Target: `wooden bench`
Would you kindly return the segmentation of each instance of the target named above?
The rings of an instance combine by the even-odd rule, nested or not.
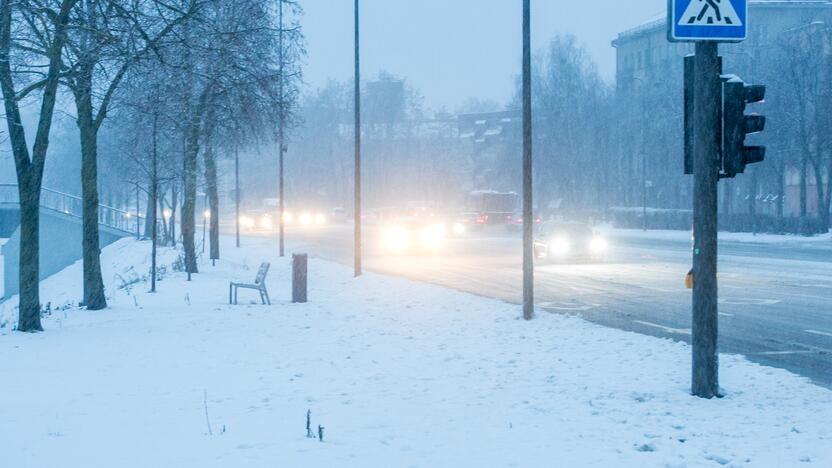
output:
[[[260,265],[254,284],[235,282],[231,282],[229,286],[229,304],[237,304],[238,289],[251,289],[256,290],[260,293],[260,297],[263,304],[271,305],[269,295],[265,284],[265,280],[270,267],[270,263],[265,262]]]

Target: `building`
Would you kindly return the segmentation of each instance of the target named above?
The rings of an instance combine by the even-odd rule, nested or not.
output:
[[[681,109],[683,84],[683,57],[693,53],[694,45],[690,43],[672,43],[667,40],[666,18],[661,18],[620,33],[612,43],[617,52],[616,97],[622,111],[623,125],[630,124],[629,134],[636,135],[623,150],[634,158],[633,186],[642,187],[646,180],[655,181],[650,185],[669,194],[677,192],[689,198],[691,189],[689,178],[678,178],[682,165],[681,144]],[[759,82],[769,85],[769,98],[779,92],[772,78],[778,67],[788,67],[782,60],[782,42],[791,38],[823,35],[824,46],[811,48],[812,52],[830,58],[828,46],[832,37],[832,2],[824,0],[751,0],[749,7],[749,37],[744,43],[720,45],[725,73],[736,74],[748,82]],[[813,176],[799,169],[800,155],[792,154],[799,145],[794,140],[795,131],[784,126],[785,117],[777,114],[776,104],[766,104],[764,112],[769,118],[769,126],[761,138],[770,151],[766,164],[754,168],[746,175],[722,184],[723,211],[741,211],[787,216],[799,216],[801,203],[795,197],[800,191],[800,176],[808,178],[807,208],[809,215],[817,215],[819,204]],[[662,198],[655,193],[656,207],[661,208]],[[638,175],[639,165],[646,174]],[[671,168],[662,174],[662,166]],[[831,58],[824,68],[828,69],[832,62]]]

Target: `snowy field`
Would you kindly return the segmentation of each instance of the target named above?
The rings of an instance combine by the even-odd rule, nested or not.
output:
[[[398,279],[369,275],[355,281],[350,269],[317,260],[310,262],[310,304],[289,305],[289,260],[275,259],[275,246],[265,242],[238,250],[224,245],[225,259],[214,268],[202,262],[202,273],[189,283],[172,266],[178,255],[167,248],[160,253],[165,272],[157,295],[148,295],[149,244],[126,239],[104,250],[103,265],[112,309],[93,313],[70,307],[80,296],[80,264],[43,282],[43,300],[51,302],[52,315],[45,319],[46,333],[26,335],[13,332],[16,298],[0,305],[0,403],[1,467],[539,467],[832,466],[832,393],[787,372],[751,364],[740,356],[721,356],[725,398],[708,402],[689,396],[689,348],[684,344],[600,327],[576,318],[542,312],[532,323],[519,320],[517,306]],[[274,262],[267,282],[275,302],[271,308],[251,303],[257,293],[239,293],[246,305],[227,306],[228,279],[252,280],[261,260]],[[307,409],[314,429],[324,425],[324,442],[305,437]]]

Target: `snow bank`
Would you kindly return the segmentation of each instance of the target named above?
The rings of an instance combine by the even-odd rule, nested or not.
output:
[[[832,466],[832,393],[785,371],[759,366],[736,356],[722,355],[722,381],[727,397],[707,402],[688,395],[690,349],[684,344],[600,327],[576,318],[543,313],[533,322],[520,321],[518,307],[428,285],[373,275],[354,280],[349,269],[314,259],[310,263],[310,304],[289,305],[290,260],[275,258],[276,246],[265,242],[238,250],[225,246],[223,261],[215,268],[204,264],[192,283],[180,273],[170,274],[152,296],[143,282],[115,290],[125,273],[147,271],[147,244],[124,241],[104,250],[112,309],[96,313],[70,309],[46,318],[44,334],[7,333],[1,336],[0,437],[5,448],[1,465],[17,467],[323,467],[754,466]],[[227,306],[227,283],[230,278],[253,279],[260,260],[274,262],[267,283],[275,300],[273,307],[251,304]],[[75,301],[77,272],[71,268],[44,283],[51,297]],[[313,430],[324,425],[324,443],[306,437],[306,411],[311,409]],[[167,264],[176,256],[168,250]]]
[[[150,265],[150,241],[139,242],[129,238],[123,239],[104,249],[101,257],[102,275],[108,295],[116,295],[120,292],[130,292],[137,284],[149,281]],[[83,262],[79,260],[59,273],[42,281],[40,287],[40,297],[43,308],[54,312],[76,308],[83,298]],[[7,333],[17,325],[19,297],[15,296],[0,304],[0,334]],[[163,278],[172,272],[172,265],[179,256],[175,249],[159,247],[157,257],[157,261]]]
[[[820,235],[811,237],[791,235],[760,234],[720,232],[718,236],[720,241],[727,242],[766,244],[780,244],[797,245],[802,244],[816,246],[827,244],[832,245],[832,232],[825,235]],[[686,242],[691,242],[691,231],[657,230],[647,230],[649,231],[626,229],[619,229],[606,227],[604,231],[616,237],[627,238],[637,238]]]

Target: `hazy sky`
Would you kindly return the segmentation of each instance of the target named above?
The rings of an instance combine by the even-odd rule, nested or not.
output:
[[[515,78],[519,73],[521,37],[521,0],[361,0],[362,28],[362,75],[373,77],[382,69],[403,77],[420,89],[431,107],[445,105],[452,109],[470,97],[489,98],[505,103],[512,96]],[[560,33],[573,34],[590,50],[605,78],[611,81],[614,77],[615,55],[610,43],[619,32],[665,14],[667,0],[532,0],[533,48],[544,47],[553,35]],[[303,25],[307,40],[308,54],[304,78],[311,87],[322,86],[328,78],[346,79],[352,76],[353,43],[352,0],[305,0]]]

